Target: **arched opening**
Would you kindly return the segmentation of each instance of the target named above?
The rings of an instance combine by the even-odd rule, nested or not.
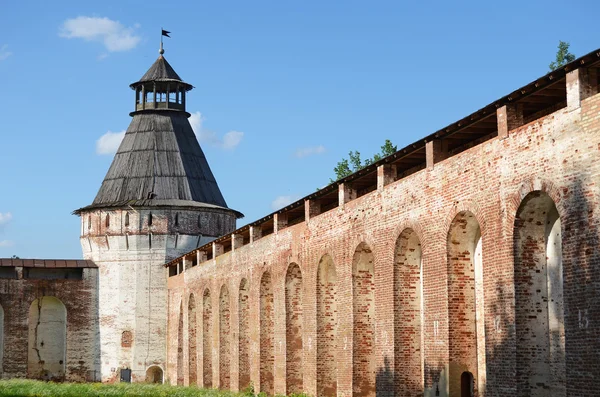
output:
[[[250,359],[249,355],[250,347],[249,320],[250,313],[249,310],[249,291],[248,282],[245,278],[240,281],[239,294],[238,308],[239,312],[239,390],[243,390],[250,385]]]
[[[105,220],[105,227],[108,228],[110,227],[110,216],[111,215],[107,214]]]
[[[338,323],[337,308],[337,278],[335,266],[332,259],[329,255],[325,255],[320,259],[317,275],[317,355],[317,396],[333,397],[337,395],[337,364],[338,360],[337,349],[337,327]]]
[[[179,226],[179,213],[176,213],[174,219],[174,226],[177,227]]]
[[[127,227],[129,226],[130,222],[129,217],[129,213],[125,213],[124,225]]]
[[[536,191],[527,195],[519,207],[515,220],[514,241],[515,316],[517,356],[517,395],[540,396],[566,396],[566,385],[564,315],[561,222],[555,203],[546,193]]]
[[[219,362],[219,389],[229,389],[231,386],[230,380],[231,376],[230,359],[230,353],[231,349],[230,344],[230,312],[229,295],[227,287],[224,284],[221,289],[219,308]]]
[[[4,344],[4,311],[1,305],[0,306],[0,378],[2,377],[3,369]]]
[[[183,301],[180,305],[180,310],[178,322],[177,345],[177,385],[184,385],[184,337],[183,332],[184,322]]]
[[[394,375],[396,396],[410,395],[417,395],[424,390],[424,372],[422,330],[422,254],[419,238],[413,229],[405,229],[397,239],[395,247],[394,276],[394,346],[395,354]]]
[[[203,386],[206,388],[212,388],[212,333],[211,335],[212,326],[211,322],[212,318],[212,308],[210,292],[207,288],[203,296]]]
[[[296,263],[290,264],[286,275],[285,288],[286,326],[286,394],[300,394],[303,390],[303,290],[301,269]]]
[[[147,369],[146,374],[146,382],[149,383],[162,384],[163,382],[163,369],[158,366],[152,366]]]
[[[153,223],[153,214],[151,213],[149,213],[148,218],[148,224],[150,227]]]
[[[197,357],[197,317],[195,299],[194,294],[190,294],[188,305],[188,355],[189,377],[189,385],[197,385],[198,381],[197,370],[198,366]]]
[[[372,251],[367,244],[361,243],[355,250],[353,261],[352,283],[353,291],[353,396],[374,396],[376,371],[374,349],[374,326],[375,316],[374,293],[375,288],[374,275],[374,264]]]
[[[474,395],[474,381],[473,374],[470,372],[463,372],[461,375],[461,387],[460,396],[463,397],[473,397]]]
[[[464,211],[455,216],[449,229],[447,243],[448,272],[449,348],[449,382],[450,396],[461,397],[461,377],[464,372],[476,374],[480,393],[484,392],[483,387],[485,383],[485,341],[482,261],[481,250],[482,243],[480,226],[472,212]]]
[[[44,296],[32,301],[29,312],[29,326],[28,339],[29,343],[28,356],[28,378],[59,381],[64,379],[66,366],[66,335],[67,311],[63,303],[55,297]]]
[[[265,272],[261,278],[260,291],[260,391],[272,396],[274,392],[274,320],[273,293],[271,276],[269,272]]]

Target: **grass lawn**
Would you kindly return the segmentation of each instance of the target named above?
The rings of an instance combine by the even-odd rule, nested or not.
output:
[[[234,397],[252,396],[252,393],[236,393],[212,389],[203,389],[192,387],[186,387],[138,383],[134,384],[124,383],[111,384],[93,383],[56,383],[19,379],[0,380],[0,397],[14,397],[18,396],[33,397],[117,397],[125,396],[130,397]]]

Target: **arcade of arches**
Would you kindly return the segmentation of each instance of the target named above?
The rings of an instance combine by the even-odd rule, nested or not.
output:
[[[316,262],[315,270],[296,259],[284,268],[265,267],[257,273],[216,284],[212,280],[203,283],[202,315],[197,318],[193,288],[185,299],[188,307],[187,337],[178,338],[177,352],[189,351],[186,363],[177,358],[178,383],[184,383],[181,374],[186,373],[185,383],[237,390],[247,387],[252,380],[257,390],[271,395],[282,393],[307,393],[322,396],[337,396],[342,384],[351,390],[353,396],[372,396],[384,393],[400,396],[411,395],[483,396],[485,392],[490,358],[494,359],[494,346],[487,343],[486,335],[511,331],[502,323],[509,320],[486,306],[487,287],[494,284],[488,263],[493,257],[485,250],[493,245],[474,211],[457,211],[448,224],[444,263],[429,263],[425,260],[428,247],[421,240],[419,231],[407,226],[386,246],[390,246],[389,265],[383,269],[376,248],[364,241],[356,244],[346,264],[338,263],[326,252]],[[555,203],[545,192],[533,191],[523,199],[514,216],[512,251],[514,263],[514,330],[517,341],[516,350],[517,396],[544,396],[551,389],[553,396],[565,395],[565,343],[562,271],[561,221]],[[438,292],[427,289],[433,280],[427,266],[444,269],[447,290]],[[377,332],[377,310],[391,314],[392,334]],[[447,322],[440,316],[429,317],[425,311],[427,300],[446,305]],[[432,363],[426,358],[433,349],[447,353],[447,363]],[[184,335],[184,320],[178,320],[178,335]],[[197,345],[196,338],[200,333],[203,341]]]

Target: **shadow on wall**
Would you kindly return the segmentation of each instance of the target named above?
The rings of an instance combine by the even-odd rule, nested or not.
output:
[[[600,365],[598,365],[598,353],[600,349],[600,327],[593,325],[600,316],[600,243],[599,216],[596,212],[600,206],[597,188],[587,174],[583,177],[577,178],[568,189],[563,191],[566,204],[565,214],[562,227],[563,239],[563,284],[565,308],[564,324],[566,353],[565,361],[567,385],[566,383],[567,395],[592,395],[598,391],[592,379],[600,379]],[[587,172],[589,168],[580,167]],[[557,337],[552,335],[553,340]]]
[[[388,357],[384,357],[384,367],[380,368],[379,369],[376,374],[376,395],[383,397],[394,397],[394,376],[390,361]]]

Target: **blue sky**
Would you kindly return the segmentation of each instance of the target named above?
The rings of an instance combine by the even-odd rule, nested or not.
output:
[[[128,85],[140,78],[158,56],[160,27],[171,31],[172,39],[165,39],[165,56],[182,78],[196,87],[189,95],[187,105],[202,146],[229,206],[247,214],[238,227],[272,212],[276,206],[305,195],[328,182],[338,161],[356,148],[366,157],[374,155],[386,138],[401,147],[451,123],[546,73],[560,39],[571,43],[571,51],[580,56],[600,47],[595,28],[600,8],[598,1],[517,1],[492,2],[480,1],[342,1],[251,1],[206,2],[124,1],[0,2],[0,257],[80,258],[79,219],[70,212],[91,203],[113,158],[97,140],[109,132],[117,133],[127,129],[135,97]]]

